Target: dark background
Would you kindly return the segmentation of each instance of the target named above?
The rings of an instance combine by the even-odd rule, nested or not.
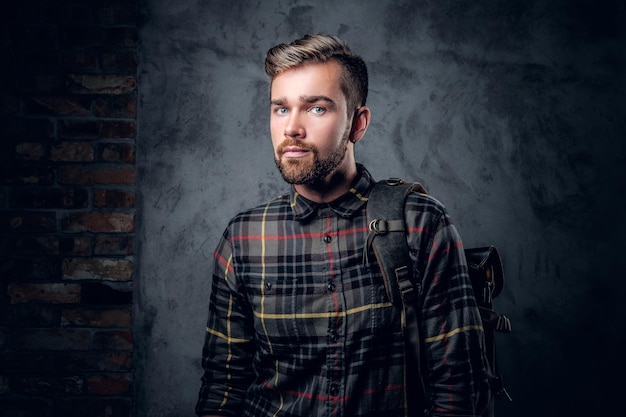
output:
[[[286,189],[273,164],[268,125],[268,86],[262,65],[267,48],[310,32],[327,32],[344,38],[369,64],[372,126],[357,147],[357,158],[378,178],[397,176],[420,181],[447,206],[468,247],[494,243],[503,256],[507,287],[494,304],[513,321],[513,333],[498,336],[500,362],[513,403],[498,401],[497,416],[568,416],[623,415],[625,317],[624,237],[626,97],[626,3],[616,0],[279,1],[68,1],[48,2],[28,0],[4,24],[3,130],[2,235],[2,329],[0,336],[0,415],[119,415],[190,416],[199,386],[201,348],[206,317],[212,252],[227,221],[235,212],[269,199]]]

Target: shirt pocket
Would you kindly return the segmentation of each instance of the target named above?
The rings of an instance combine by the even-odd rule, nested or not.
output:
[[[268,278],[252,276],[248,278],[247,289],[253,310],[257,343],[261,353],[275,357],[288,357],[305,345],[313,345],[324,342],[328,331],[328,289],[326,284],[303,283],[301,279],[293,278]]]

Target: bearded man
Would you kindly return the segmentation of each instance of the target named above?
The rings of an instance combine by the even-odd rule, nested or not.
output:
[[[374,181],[365,167],[355,161],[354,145],[362,140],[370,123],[371,111],[366,105],[368,85],[367,65],[343,41],[328,35],[308,35],[291,43],[274,46],[266,55],[265,69],[270,78],[270,127],[275,163],[291,190],[267,203],[239,214],[230,221],[215,251],[208,319],[202,361],[204,371],[196,412],[200,416],[387,416],[477,416],[487,402],[487,374],[481,321],[471,289],[461,240],[444,207],[436,199],[413,191],[407,198],[405,206],[406,228],[415,277],[419,277],[423,370],[428,408],[424,410],[409,409],[416,393],[408,391],[408,379],[418,377],[407,370],[401,311],[391,303],[375,256],[363,257],[368,231],[365,206]]]

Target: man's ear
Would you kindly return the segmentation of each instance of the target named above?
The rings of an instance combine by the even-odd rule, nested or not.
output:
[[[355,112],[352,123],[352,128],[350,134],[350,141],[354,143],[358,142],[364,135],[370,123],[370,119],[371,115],[370,109],[366,106],[360,106]]]

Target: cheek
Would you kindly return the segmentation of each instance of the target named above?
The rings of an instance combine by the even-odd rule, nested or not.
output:
[[[329,142],[329,147],[336,147],[342,140],[345,135],[349,133],[350,125],[346,126],[345,124],[341,123],[337,123],[331,126],[328,126],[326,133],[327,137],[335,139],[330,144]]]

